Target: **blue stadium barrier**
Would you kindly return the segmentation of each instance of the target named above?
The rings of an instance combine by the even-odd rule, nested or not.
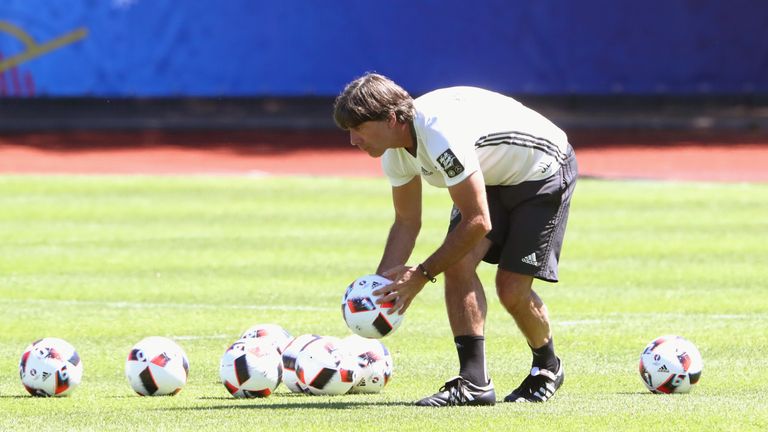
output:
[[[4,0],[0,5],[0,97],[31,98],[87,97],[148,98],[209,97],[329,97],[337,94],[346,82],[368,70],[387,74],[416,94],[441,86],[462,84],[477,85],[508,93],[538,95],[695,95],[768,94],[768,2],[751,0],[654,0],[635,2],[604,0],[553,0],[531,1],[501,0],[390,0],[379,2],[352,0],[230,0],[224,1],[202,0]]]

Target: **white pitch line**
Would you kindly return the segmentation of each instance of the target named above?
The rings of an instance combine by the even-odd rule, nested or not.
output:
[[[576,320],[553,321],[552,325],[564,327],[586,325],[599,325],[624,322],[629,318],[634,319],[689,319],[697,317],[703,317],[714,320],[753,320],[763,318],[768,318],[765,314],[758,313],[754,314],[717,314],[695,313],[649,313],[637,312],[635,313],[614,313],[608,314],[600,318],[596,318]]]
[[[76,306],[98,306],[114,308],[141,309],[153,308],[160,309],[195,309],[218,310],[226,309],[233,310],[291,311],[334,312],[337,308],[299,305],[247,305],[187,303],[173,303],[112,301],[86,300],[36,299],[0,299],[0,304],[38,304]],[[554,325],[565,326],[588,325],[598,325],[625,321],[630,317],[634,318],[665,319],[675,318],[682,319],[688,319],[698,317],[720,320],[757,320],[768,317],[766,313],[732,314],[682,313],[676,312],[663,313],[653,312],[627,312],[625,313],[611,313],[598,318],[591,318],[571,320],[553,321]]]
[[[214,340],[223,339],[233,339],[233,335],[210,335],[206,336],[192,335],[182,335],[180,336],[173,336],[172,339],[177,340],[207,340],[216,339]]]
[[[46,299],[0,299],[0,303],[25,304],[46,304],[72,306],[100,306],[114,308],[123,308],[144,309],[151,308],[174,309],[208,309],[212,310],[231,309],[277,311],[318,311],[325,312],[334,310],[336,308],[293,305],[247,305],[215,304],[185,303],[159,303],[127,302],[123,301],[117,302],[113,302],[90,300],[68,300]]]
[[[563,321],[558,322],[556,321],[552,322],[552,325],[561,326],[568,326],[589,325],[593,324],[597,325],[602,324],[607,322],[606,320],[594,319],[587,319],[583,320],[579,320]]]

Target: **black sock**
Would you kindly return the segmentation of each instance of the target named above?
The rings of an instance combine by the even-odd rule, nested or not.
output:
[[[556,372],[558,367],[558,361],[554,351],[553,338],[550,336],[548,343],[541,347],[536,349],[531,348],[533,359],[532,366],[542,369],[546,369],[553,372]]]
[[[484,336],[463,335],[454,338],[460,362],[460,371],[459,375],[473,384],[480,386],[484,386],[488,384],[488,377],[486,371]]]

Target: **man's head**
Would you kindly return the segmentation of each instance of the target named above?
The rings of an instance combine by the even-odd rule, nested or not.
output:
[[[385,76],[373,73],[368,73],[363,76],[349,83],[336,99],[334,106],[334,119],[337,125],[342,129],[350,131],[350,142],[375,157],[380,156],[386,148],[406,146],[410,144],[402,140],[402,130],[408,130],[410,123],[413,119],[414,111],[413,99],[404,89]]]
[[[390,119],[392,114],[399,123],[407,123],[413,119],[413,99],[404,89],[385,76],[374,73],[368,73],[363,76],[349,83],[335,101],[334,108],[334,120],[339,127],[346,130],[356,127],[366,121],[385,121]]]

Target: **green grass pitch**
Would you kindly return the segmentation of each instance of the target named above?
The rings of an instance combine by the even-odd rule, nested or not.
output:
[[[496,407],[431,409],[411,406],[411,402],[433,392],[457,371],[457,361],[442,301],[442,284],[428,285],[412,305],[400,330],[383,340],[393,353],[396,374],[381,394],[314,397],[290,394],[284,386],[266,400],[232,399],[217,378],[219,357],[244,329],[255,323],[278,323],[293,334],[314,333],[341,336],[349,334],[339,311],[340,298],[348,282],[375,269],[392,217],[389,188],[385,179],[281,177],[5,177],[0,183],[0,430],[554,430],[608,430],[766,430],[768,419],[768,184],[732,184],[580,180],[574,200],[561,264],[561,283],[535,285],[550,308],[556,345],[566,367],[566,383],[551,402],[539,405],[499,403]],[[122,373],[129,347],[149,334],[173,337],[186,349],[191,365],[189,382],[178,396],[152,398],[135,396]],[[62,337],[77,347],[85,366],[83,382],[69,398],[43,399],[28,397],[16,372],[20,355],[27,343],[44,336]],[[705,360],[702,379],[689,395],[654,396],[645,390],[636,369],[640,353],[650,339],[673,332],[696,342]],[[487,329],[488,364],[500,398],[517,385],[529,368],[530,354],[516,327],[494,298],[493,267],[483,264],[479,270],[490,301]],[[450,209],[446,192],[425,186],[424,228],[412,262],[424,257],[442,241]]]

